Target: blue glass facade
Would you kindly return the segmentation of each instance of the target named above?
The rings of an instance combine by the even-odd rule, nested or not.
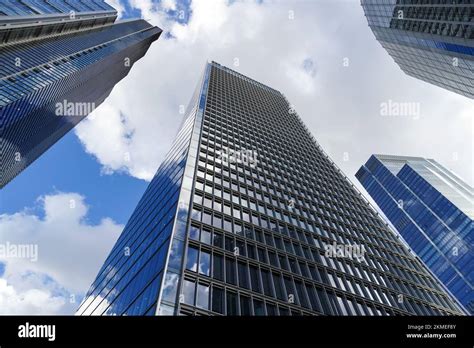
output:
[[[166,158],[161,165],[118,240],[97,276],[76,314],[83,315],[156,315],[157,300],[163,288],[165,299],[176,295],[179,271],[181,266],[184,245],[185,231],[191,195],[191,187],[193,167],[192,162],[196,157],[198,133],[194,131],[202,121],[202,106],[205,101],[200,83],[188,109],[182,126]]]
[[[97,20],[76,19],[57,28],[55,24],[47,29],[38,24],[41,29],[32,36],[31,25],[27,24],[10,25],[3,29],[0,25],[0,33],[8,43],[0,44],[0,143],[3,158],[0,164],[0,188],[4,186],[105,100],[115,85],[128,74],[134,63],[144,56],[152,42],[158,39],[161,33],[160,29],[152,26],[143,20],[135,20],[123,21],[108,25],[98,25]],[[14,35],[13,28],[19,32],[28,31],[21,39]],[[12,1],[2,5],[13,7],[19,1]],[[63,1],[57,1],[53,4],[64,3],[64,11],[70,5]],[[73,25],[64,30],[68,24]],[[102,2],[95,1],[94,5]]]
[[[65,32],[81,30],[97,26],[114,23],[117,18],[117,12],[109,5],[102,0],[3,0],[0,4],[0,44],[9,43],[30,39],[35,39],[44,36],[49,36]]]
[[[0,4],[0,16],[25,16],[51,14],[67,13],[68,15],[71,11],[79,13],[111,11],[115,12],[115,9],[109,5],[103,0],[3,0]]]
[[[474,98],[474,4],[470,1],[457,0],[451,1],[428,0],[422,2],[415,0],[360,0],[370,27],[376,38],[405,73],[412,76],[470,98]]]
[[[323,151],[280,92],[214,62],[206,65],[203,77],[189,106],[183,126],[166,160],[160,167],[86,296],[77,313],[81,315],[409,315],[415,314],[436,315],[461,314],[460,309],[422,264],[409,252]],[[335,244],[348,248],[357,247],[364,250],[362,258],[330,253],[330,247]]]
[[[473,251],[474,233],[474,199],[473,190],[458,177],[435,161],[421,158],[380,155],[374,155],[355,175],[367,191],[416,255],[421,259],[446,287],[470,313],[474,315],[474,255]]]

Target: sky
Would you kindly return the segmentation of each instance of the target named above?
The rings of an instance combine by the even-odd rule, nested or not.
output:
[[[472,186],[474,181],[473,162],[474,101],[405,75],[375,39],[368,26],[358,0],[271,1],[177,0],[106,0],[119,11],[121,18],[143,18],[165,30],[162,37],[152,45],[146,56],[136,63],[129,75],[117,85],[105,103],[64,137],[2,190],[0,197],[0,242],[27,245],[37,246],[37,257],[24,258],[0,257],[0,314],[73,314],[119,235],[169,148],[183,117],[180,111],[189,102],[206,62],[213,60],[279,90],[286,96],[323,148],[354,184],[360,188],[354,175],[373,153],[430,157],[452,170]],[[414,102],[417,112],[407,115],[384,114],[383,106]]]

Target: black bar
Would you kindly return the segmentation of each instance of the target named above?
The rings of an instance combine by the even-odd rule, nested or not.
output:
[[[474,339],[473,317],[85,317],[37,316],[29,317],[19,316],[7,317],[0,317],[0,348],[19,346],[50,346],[70,344],[86,345],[96,344],[102,346],[124,344],[135,346],[141,346],[154,341],[157,345],[166,344],[218,344],[222,345],[231,344],[284,344],[290,346],[307,344],[313,346],[344,344],[353,347],[357,345],[387,345],[420,346],[473,347]],[[47,332],[46,327],[41,327],[44,338],[19,337],[20,328],[23,334],[36,334],[31,325],[55,325],[54,342],[52,331]],[[438,335],[454,335],[457,337],[433,336]],[[419,337],[407,337],[407,335],[422,335]]]

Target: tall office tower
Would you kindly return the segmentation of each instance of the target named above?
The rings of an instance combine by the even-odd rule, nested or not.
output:
[[[473,251],[474,233],[474,190],[453,173],[432,159],[399,156],[373,155],[368,161],[355,175],[399,233],[417,255],[470,313],[474,315],[474,255]]]
[[[424,267],[405,247],[324,153],[281,93],[216,63],[209,63],[188,108],[184,123],[166,159],[160,167],[88,292],[77,313],[81,315],[313,315],[331,315],[460,314],[456,305]]]
[[[370,27],[376,38],[395,61],[406,74],[470,98],[474,98],[474,5],[473,1],[405,0],[393,0],[389,1],[375,0],[360,0]]]
[[[144,56],[152,42],[159,38],[162,31],[143,20],[128,20],[116,22],[117,12],[102,0],[10,0],[0,2],[0,189],[4,186],[104,101],[118,82],[126,76],[135,62]]]

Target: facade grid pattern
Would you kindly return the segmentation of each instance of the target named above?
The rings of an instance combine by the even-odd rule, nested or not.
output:
[[[462,313],[457,305],[422,264],[414,257],[320,149],[302,122],[281,93],[213,62],[207,64],[203,78],[189,107],[192,121],[186,122],[192,129],[188,139],[189,149],[182,164],[174,163],[176,170],[184,170],[173,227],[169,237],[172,241],[165,264],[149,272],[163,272],[157,296],[156,315],[450,315]],[[141,226],[142,233],[153,231],[146,226],[154,221],[154,215],[163,203],[158,199],[139,204],[130,221]],[[331,257],[326,254],[327,245],[363,245],[366,251],[363,259],[344,257]],[[251,150],[257,154],[254,162],[223,160],[222,152]],[[125,266],[128,262],[122,251],[129,244],[118,242],[112,252]],[[164,174],[160,168],[149,186],[160,190],[158,179]],[[94,292],[89,294],[86,302],[102,300],[104,295]],[[107,287],[111,293],[119,292],[121,288]],[[103,268],[99,276],[109,279]],[[127,226],[123,234],[132,235]],[[151,212],[145,217],[141,210]],[[81,309],[80,314],[92,314]],[[98,310],[95,314],[108,314]]]

